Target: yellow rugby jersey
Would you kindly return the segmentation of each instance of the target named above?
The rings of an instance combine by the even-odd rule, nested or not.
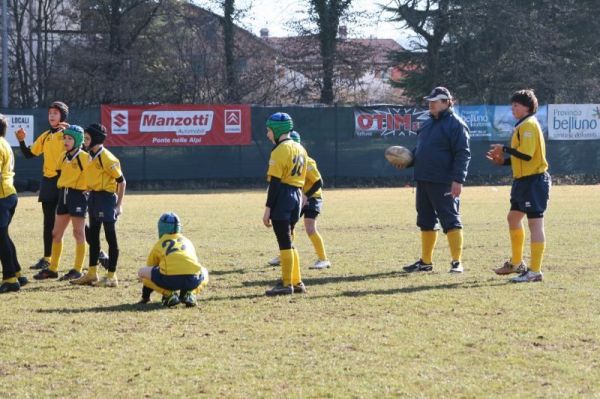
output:
[[[524,120],[515,127],[511,141],[511,147],[524,154],[531,156],[531,160],[526,161],[511,155],[511,165],[514,178],[519,178],[527,176],[546,172],[548,168],[548,164],[546,158],[546,152],[544,139],[542,130],[535,116],[530,116]]]
[[[97,153],[93,155],[90,152],[88,165],[85,169],[88,190],[95,191],[105,191],[115,193],[117,190],[117,184],[116,179],[122,176],[122,173],[119,160],[109,151],[103,147]]]
[[[62,130],[52,133],[51,129],[44,132],[35,140],[30,149],[35,156],[44,155],[43,160],[43,176],[50,178],[57,176],[56,165],[60,162],[61,157],[64,152],[63,134]]]
[[[0,198],[5,198],[11,195],[16,194],[16,190],[14,186],[14,155],[11,147],[7,140],[3,137],[0,137]]]
[[[314,184],[318,181],[322,179],[319,170],[318,172],[316,161],[309,157],[308,157],[306,178],[305,183],[302,191],[306,194]],[[322,198],[322,191],[320,187],[310,198]]]
[[[191,241],[178,232],[174,234],[166,234],[162,236],[154,246],[147,259],[147,266],[159,266],[161,274],[166,275],[192,275],[200,273],[201,269],[201,265],[197,257],[194,245]]]
[[[88,155],[85,151],[79,149],[72,158],[69,158],[64,150],[61,156],[59,163],[55,169],[60,171],[60,176],[57,183],[57,188],[68,188],[86,191],[87,189],[87,185],[85,175],[85,167],[89,164]]]
[[[266,179],[270,181],[270,177],[280,178],[282,183],[300,188],[304,186],[306,176],[308,155],[304,147],[290,139],[279,142],[271,152],[267,174],[269,177]]]

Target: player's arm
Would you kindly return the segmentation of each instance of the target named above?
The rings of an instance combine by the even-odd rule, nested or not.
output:
[[[304,195],[308,198],[309,198],[314,194],[321,188],[323,187],[323,183],[322,179],[320,179],[316,181],[311,187]]]
[[[502,149],[503,152],[520,159],[526,161],[530,161],[532,158],[532,156],[525,153],[521,152],[517,149],[504,145]],[[509,165],[510,163],[510,158],[508,158],[509,160]]]
[[[469,135],[468,128],[461,123],[457,122],[455,127],[452,131],[452,148],[454,159],[452,170],[452,181],[463,185],[467,175],[468,167],[471,157],[469,141]]]
[[[16,137],[19,142],[19,146],[22,153],[27,160],[36,156],[31,150],[31,148],[26,145],[25,142],[26,135],[26,131],[21,127],[15,133]],[[37,141],[33,144],[37,143]]]
[[[117,201],[116,205],[117,215],[123,214],[122,213],[122,203],[126,188],[126,181],[123,175],[120,176],[120,177],[116,179],[117,185]]]

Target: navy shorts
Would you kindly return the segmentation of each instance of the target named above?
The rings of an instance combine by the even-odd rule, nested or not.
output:
[[[63,215],[67,214],[73,217],[81,217],[85,218],[87,211],[87,195],[81,190],[66,188],[63,189],[59,189],[59,200],[56,211],[56,215]]]
[[[88,200],[88,212],[90,217],[102,222],[115,222],[117,218],[116,210],[117,194],[104,191],[91,191]]]
[[[445,234],[450,230],[463,228],[460,217],[460,202],[459,198],[453,198],[451,194],[451,184],[443,183],[437,183],[421,181],[417,181],[416,190],[417,225],[422,231],[437,230],[439,221]]]
[[[52,178],[42,177],[38,199],[38,202],[47,202],[54,203],[58,202],[59,198],[59,189],[57,188],[58,176]]]
[[[273,220],[289,221],[292,226],[296,224],[300,217],[301,195],[300,189],[286,184],[281,184],[275,205],[271,210],[270,218]]]
[[[16,194],[11,195],[0,199],[0,228],[8,227],[11,221],[16,209],[18,198]]]
[[[322,198],[316,198],[312,197],[308,198],[307,202],[303,208],[302,213],[305,218],[316,219],[321,212],[322,205],[323,201]]]
[[[511,206],[510,211],[518,211],[527,214],[528,218],[541,218],[546,210],[549,198],[549,194],[551,185],[551,176],[547,173],[543,173],[520,178],[514,180],[512,185],[510,202]]]
[[[151,276],[151,280],[157,285],[162,288],[173,291],[178,290],[190,291],[196,289],[201,284],[204,279],[204,275],[201,273],[197,275],[165,275],[160,272],[160,267],[156,266],[152,268]]]

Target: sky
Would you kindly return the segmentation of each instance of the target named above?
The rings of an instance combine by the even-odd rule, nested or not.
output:
[[[241,20],[241,26],[258,36],[261,28],[269,28],[269,35],[275,37],[296,35],[286,27],[286,23],[295,19],[300,19],[307,8],[307,0],[237,0],[235,4],[248,9]],[[367,12],[371,15],[365,20],[364,26],[359,27],[348,24],[348,37],[361,37],[390,38],[395,40],[405,47],[409,47],[410,32],[400,29],[401,25],[397,22],[388,22],[389,14],[382,13],[380,5],[393,3],[393,0],[352,0],[352,9],[362,13]],[[203,7],[211,0],[197,0],[197,4]],[[208,7],[218,14],[223,13],[213,7]]]

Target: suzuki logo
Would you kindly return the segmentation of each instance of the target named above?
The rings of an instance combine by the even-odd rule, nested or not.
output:
[[[126,116],[121,113],[119,113],[113,116],[113,122],[117,127],[121,127],[125,125],[127,123],[127,119]]]

